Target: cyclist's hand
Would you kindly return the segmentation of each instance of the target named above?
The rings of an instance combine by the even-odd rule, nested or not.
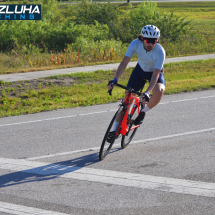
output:
[[[115,85],[116,83],[117,85],[117,79],[114,78],[114,79],[108,82],[108,90],[112,90]]]
[[[146,91],[146,92],[142,94],[143,101],[144,99],[146,103],[149,102],[150,98],[149,92]]]
[[[108,82],[108,91],[109,95],[112,95],[112,91],[113,87],[117,84],[117,79],[114,78],[114,79]]]

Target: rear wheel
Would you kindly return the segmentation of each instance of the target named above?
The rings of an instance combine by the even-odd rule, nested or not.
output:
[[[138,115],[138,113],[137,106],[136,106],[133,113],[130,118],[130,121],[128,125],[128,130],[127,134],[122,136],[121,142],[121,146],[123,149],[127,147],[131,141],[135,134],[137,130],[137,129],[139,126],[135,128],[134,121]]]
[[[110,141],[108,143],[107,139],[109,132],[113,130],[114,123],[119,113],[121,112],[122,116],[121,114],[121,119],[123,118],[124,114],[123,107],[121,106],[116,113],[110,123],[103,140],[100,150],[99,155],[99,159],[102,160],[105,158],[111,149],[112,146],[116,138],[116,136]],[[119,128],[118,129],[119,131]]]

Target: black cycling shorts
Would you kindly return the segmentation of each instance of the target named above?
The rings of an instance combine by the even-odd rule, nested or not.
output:
[[[146,79],[150,82],[153,72],[144,72],[142,69],[139,64],[137,64],[132,73],[130,77],[128,82],[127,87],[130,87],[135,90],[138,91],[144,87],[144,81],[142,80]],[[165,86],[164,69],[163,67],[160,74],[160,75],[158,79],[157,83],[161,83]]]

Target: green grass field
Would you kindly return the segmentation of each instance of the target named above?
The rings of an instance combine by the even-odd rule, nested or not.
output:
[[[113,95],[109,96],[107,93],[107,83],[114,77],[115,71],[98,71],[91,73],[79,73],[63,76],[56,76],[47,78],[37,79],[31,81],[9,82],[11,83],[1,81],[0,86],[1,91],[0,104],[0,117],[11,116],[23,114],[35,113],[43,111],[53,110],[65,108],[69,108],[114,102],[115,102],[124,97],[124,92],[122,89],[115,87],[113,91]],[[210,59],[210,60],[165,64],[165,69],[166,89],[165,94],[169,94],[206,89],[210,89],[215,87],[215,59]],[[132,70],[132,67],[124,72],[120,79],[119,83],[126,85]]]
[[[194,31],[199,31],[196,33],[206,34],[215,33],[215,24],[214,26],[215,18],[215,2],[205,1],[203,2],[176,2],[162,3],[158,3],[158,6],[161,11],[172,12],[177,15],[183,17],[187,17],[187,19],[189,19],[193,20],[193,27],[192,27]]]

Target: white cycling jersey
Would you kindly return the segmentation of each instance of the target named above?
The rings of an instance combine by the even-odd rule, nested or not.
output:
[[[164,62],[165,58],[165,51],[162,46],[158,43],[155,46],[151,51],[147,51],[144,49],[143,42],[138,39],[134,39],[130,44],[125,55],[125,56],[132,57],[134,53],[136,53],[138,57],[138,62],[140,66],[144,72],[153,72],[154,68],[156,68],[161,70],[163,67]]]

